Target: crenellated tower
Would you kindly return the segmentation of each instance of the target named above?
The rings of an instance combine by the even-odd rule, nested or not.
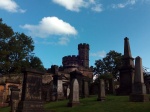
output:
[[[80,66],[82,66],[88,68],[89,66],[89,52],[90,48],[89,50],[89,44],[83,43],[82,43],[78,45],[78,56],[79,60],[78,61],[80,62],[78,62]]]

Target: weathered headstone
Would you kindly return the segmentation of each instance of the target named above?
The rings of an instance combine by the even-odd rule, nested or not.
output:
[[[104,101],[106,97],[105,94],[105,83],[103,79],[100,79],[99,83],[98,96],[97,100],[100,101]]]
[[[69,98],[70,92],[70,88],[68,86],[67,88],[67,98]]]
[[[129,39],[126,37],[124,40],[124,54],[122,60],[123,64],[120,69],[120,86],[118,90],[117,91],[117,95],[127,95],[131,94],[132,90],[132,86],[134,74],[134,64],[133,60],[134,60],[132,57],[130,48]]]
[[[19,105],[17,111],[18,112],[45,112],[43,106],[42,98],[41,94],[42,80],[42,75],[44,74],[35,70],[26,69],[24,72],[24,76],[22,90],[21,102],[20,100]]]
[[[11,105],[11,112],[17,112],[18,105],[19,101],[19,95],[20,89],[14,88],[12,88],[11,91],[11,99],[10,97]]]
[[[79,99],[79,84],[77,80],[78,79],[73,79],[71,85],[70,90],[70,94],[68,106],[71,107],[75,106],[80,104]]]
[[[62,76],[60,75],[61,76],[57,75],[54,75],[53,78],[54,82],[53,80],[54,84],[54,86],[58,89],[56,90],[57,98],[56,100],[60,100],[64,99],[63,89]]]
[[[109,80],[109,94],[115,94],[115,90],[114,79],[112,78],[110,79]]]
[[[144,83],[143,69],[142,66],[142,59],[138,56],[137,58],[136,56],[135,65],[135,73],[133,86],[132,90],[132,94],[130,96],[130,101],[137,102],[142,102],[149,101],[149,99],[146,93],[146,87]]]
[[[89,95],[89,89],[88,80],[87,79],[83,79],[83,97],[88,97]]]

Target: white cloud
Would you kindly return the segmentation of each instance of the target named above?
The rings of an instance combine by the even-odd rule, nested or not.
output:
[[[97,51],[99,52],[91,53],[90,56],[95,57],[101,57],[102,58],[106,56],[106,52],[104,51]]]
[[[112,4],[112,8],[124,8],[129,5],[135,5],[137,1],[138,0],[127,0],[126,2],[117,4]]]
[[[23,13],[26,11],[24,10],[19,8],[19,7],[15,1],[13,0],[0,0],[0,9],[7,10],[5,11],[12,12],[19,12]]]
[[[53,2],[60,5],[61,6],[65,7],[67,10],[79,12],[81,8],[90,8],[93,10],[91,11],[101,12],[102,10],[102,4],[97,3],[95,0],[53,0]]]
[[[77,32],[75,28],[68,23],[56,17],[44,17],[39,23],[38,25],[34,25],[26,24],[22,26],[21,27],[28,30],[32,36],[36,37],[40,37],[42,38],[46,37],[50,35],[58,35],[60,36],[65,35],[69,36],[70,35],[77,35]]]
[[[70,37],[72,35],[77,35],[77,30],[72,26],[68,23],[56,17],[44,17],[39,23],[38,25],[34,25],[26,24],[20,27],[28,30],[30,35],[33,37],[46,38],[52,35],[56,35],[54,36],[58,37],[58,42],[54,42],[54,43],[63,45],[67,45],[67,44],[70,40],[69,36]]]
[[[94,6],[91,8],[91,9],[96,12],[102,12],[103,11],[102,4],[98,4]]]
[[[85,0],[53,0],[53,2],[62,6],[69,10],[74,11],[78,11],[76,12],[80,11],[80,8],[83,7],[87,7],[87,3],[85,2],[83,1]]]

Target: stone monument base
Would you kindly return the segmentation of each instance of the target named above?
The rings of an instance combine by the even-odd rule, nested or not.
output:
[[[75,106],[80,105],[80,102],[69,102],[68,105],[68,107],[72,107]]]
[[[97,101],[105,101],[106,97],[100,97],[102,98],[97,98]]]
[[[149,101],[149,98],[147,94],[132,94],[129,96],[129,100],[132,102],[145,102]]]
[[[37,101],[23,101],[19,102],[19,103],[18,107],[17,112],[45,112],[44,108],[43,107],[43,102],[39,101],[41,102]]]

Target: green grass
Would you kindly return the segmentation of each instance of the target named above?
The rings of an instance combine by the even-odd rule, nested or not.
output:
[[[100,101],[96,101],[97,97],[98,96],[90,96],[92,97],[81,99],[80,100],[80,104],[79,106],[71,107],[67,107],[68,100],[59,101],[55,102],[51,102],[44,105],[45,110],[49,111],[50,109],[53,112],[150,112],[150,102],[129,102],[129,97],[127,96],[107,96],[105,101],[101,102]],[[6,107],[8,108],[0,108],[0,112],[9,112],[10,110],[10,108]]]

